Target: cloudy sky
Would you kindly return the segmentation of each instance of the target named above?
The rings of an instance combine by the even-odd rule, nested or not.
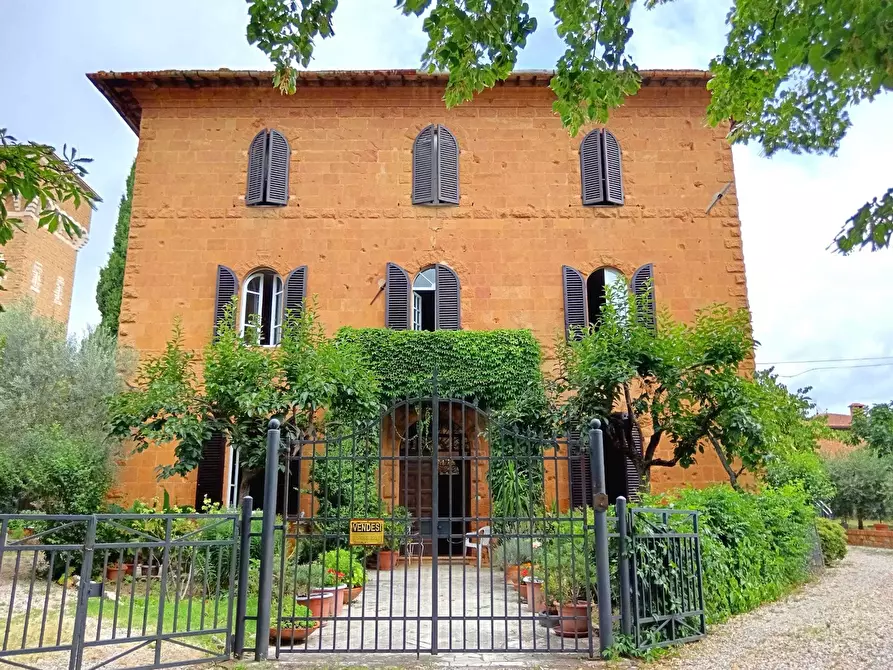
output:
[[[820,408],[843,412],[851,401],[877,402],[893,398],[893,251],[842,258],[825,249],[842,224],[862,203],[889,188],[893,150],[893,97],[889,96],[853,111],[854,125],[836,158],[783,155],[766,160],[755,147],[736,147],[734,155],[750,297],[760,363],[785,362],[775,367],[792,387],[810,385]],[[0,69],[0,126],[21,139],[33,139],[59,146],[67,142],[95,160],[87,180],[105,199],[94,216],[90,240],[78,261],[70,328],[75,334],[100,321],[94,295],[99,271],[110,250],[117,209],[127,172],[137,150],[137,138],[83,75],[88,71],[221,68],[269,68],[264,56],[244,41],[247,6],[242,0],[157,0],[139,3],[116,0],[4,0],[4,35],[4,57]],[[425,46],[420,21],[398,15],[391,0],[341,0],[335,20],[336,37],[318,46],[314,69],[414,68]],[[635,33],[631,48],[640,68],[704,68],[724,44],[726,3],[721,0],[679,0],[649,12],[637,6],[632,22]],[[562,49],[552,27],[548,0],[530,0],[541,27],[520,58],[519,68],[552,68]]]

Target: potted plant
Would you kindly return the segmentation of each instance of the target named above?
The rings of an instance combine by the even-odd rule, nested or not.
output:
[[[354,555],[352,551],[344,549],[337,549],[326,552],[322,557],[322,565],[329,570],[334,570],[339,581],[346,586],[344,590],[344,601],[345,605],[359,597],[363,590],[366,580],[365,569],[360,558]]]
[[[299,604],[307,607],[316,618],[330,617],[334,615],[335,607],[334,593],[325,591],[322,587],[326,586],[327,574],[323,566],[317,563],[299,565],[295,566],[294,581],[294,591],[295,601]],[[287,584],[286,593],[291,590],[292,585]]]
[[[507,583],[512,583],[516,588],[520,588],[522,581],[522,571],[525,567],[529,569],[530,565],[538,558],[541,550],[542,542],[538,539],[530,537],[532,534],[529,528],[523,528],[516,524],[506,528],[505,534],[500,537],[497,547],[493,551],[494,561],[504,569]]]
[[[382,570],[391,570],[399,563],[399,552],[409,535],[411,524],[411,517],[406,507],[398,506],[392,510],[391,515],[385,517],[384,549],[379,550],[377,557],[377,569]]]
[[[531,567],[522,569],[521,574],[522,581],[526,595],[527,603],[530,610],[535,613],[545,610],[545,599],[543,586],[544,582],[539,576],[539,573],[535,571],[534,566],[529,566]]]
[[[281,641],[292,644],[296,642],[303,642],[315,631],[320,627],[320,621],[307,606],[294,602],[290,608],[284,608],[280,622],[280,627],[271,627],[269,631],[271,641],[281,635]],[[273,611],[278,613],[278,603],[273,602]],[[282,625],[290,622],[291,626]]]
[[[554,604],[558,610],[559,621],[556,632],[565,636],[585,636],[591,631],[590,605],[595,575],[594,565],[587,565],[588,556],[581,545],[563,538],[546,551],[543,570],[544,578],[543,588],[545,600]]]
[[[310,593],[331,593],[334,598],[333,611],[334,609],[334,615],[339,616],[342,614],[348,593],[348,587],[345,581],[345,574],[332,568],[326,568],[322,565],[324,572],[323,585],[311,589]]]

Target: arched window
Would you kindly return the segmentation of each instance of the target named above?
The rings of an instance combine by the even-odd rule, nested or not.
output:
[[[436,269],[432,267],[420,272],[414,280],[412,290],[412,329],[434,331],[436,324],[436,310],[435,306],[436,286]]]
[[[241,332],[247,341],[264,346],[277,346],[281,338],[283,307],[283,283],[278,274],[269,270],[261,270],[249,275],[244,284],[244,296],[241,309]]]
[[[600,323],[602,311],[607,301],[607,287],[611,287],[612,301],[616,308],[621,313],[625,311],[627,306],[626,295],[624,290],[625,278],[620,271],[610,267],[596,269],[587,279],[587,295],[588,317],[589,323],[597,327]]]
[[[249,158],[245,204],[251,206],[275,205],[283,206],[288,204],[288,191],[290,152],[289,143],[279,131],[266,129],[259,132],[252,141],[249,150]]]
[[[455,137],[445,126],[432,124],[422,129],[416,138],[413,145],[412,178],[412,204],[427,205],[446,205],[459,203],[459,148]]]
[[[624,195],[620,147],[616,137],[608,130],[595,129],[589,132],[581,142],[580,151],[582,204],[586,206],[597,205],[623,205]]]
[[[439,264],[421,270],[411,283],[407,271],[393,263],[388,263],[386,269],[385,300],[385,324],[387,328],[398,330],[461,330],[461,289],[458,276],[454,270],[447,265]]]

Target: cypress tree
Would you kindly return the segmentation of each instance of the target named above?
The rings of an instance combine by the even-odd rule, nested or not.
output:
[[[134,180],[135,162],[127,178],[125,194],[121,197],[112,250],[106,264],[101,270],[96,292],[96,300],[102,317],[101,327],[116,336],[118,332],[130,225]]]

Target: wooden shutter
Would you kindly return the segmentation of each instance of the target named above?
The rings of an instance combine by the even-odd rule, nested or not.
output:
[[[205,497],[209,498],[212,503],[223,503],[226,445],[226,439],[224,434],[216,431],[203,445],[201,458],[197,470],[197,480],[195,498],[195,509],[200,512]]]
[[[215,313],[213,333],[216,338],[219,327],[224,317],[225,311],[232,299],[238,292],[238,281],[234,272],[230,269],[224,266],[218,265],[217,272],[215,306]]]
[[[437,128],[433,125],[429,125],[420,132],[416,138],[413,147],[412,172],[412,204],[434,204],[436,196],[435,186],[436,180],[435,133]]]
[[[577,270],[568,266],[562,266],[565,325],[566,337],[570,337],[573,330],[587,327],[589,322],[588,317],[586,282],[582,274]],[[574,339],[579,339],[581,336],[580,332],[574,332]]]
[[[249,153],[246,194],[245,199],[246,205],[257,205],[262,203],[264,198],[264,174],[267,162],[266,152],[268,131],[264,130],[256,135],[250,144]]]
[[[622,205],[624,201],[624,193],[622,176],[621,155],[619,144],[611,131],[602,130],[604,166],[605,202],[613,204]]]
[[[307,266],[302,266],[291,271],[286,278],[285,285],[285,297],[284,304],[286,317],[297,317],[301,315],[306,294]]]
[[[392,263],[387,263],[386,270],[385,303],[385,326],[390,329],[401,330],[407,330],[411,328],[410,289],[410,281],[407,272],[401,267]]]
[[[286,206],[288,202],[288,190],[290,155],[290,147],[285,137],[276,130],[271,130],[269,134],[269,141],[267,155],[267,162],[265,204]]]
[[[641,487],[641,477],[633,461],[627,455],[625,458],[627,500],[639,500],[639,491]],[[633,447],[638,454],[642,454],[643,443],[641,431],[637,423],[633,423],[632,428]]]
[[[457,141],[454,136],[446,127],[439,125],[437,132],[437,199],[439,203],[459,204],[459,150]]]
[[[571,430],[568,434],[568,455],[570,466],[570,503],[572,508],[579,508],[592,505],[592,473],[589,449],[582,446],[581,432],[577,430]]]
[[[653,264],[646,264],[637,269],[632,276],[631,288],[636,298],[638,321],[652,330],[656,330],[656,313],[655,292],[653,282]]]
[[[435,330],[461,330],[461,292],[459,279],[456,273],[448,266],[441,264],[436,264],[435,311]]]
[[[605,200],[604,187],[604,178],[601,131],[592,129],[581,142],[580,149],[581,179],[582,201],[583,205],[593,205],[604,204]]]

